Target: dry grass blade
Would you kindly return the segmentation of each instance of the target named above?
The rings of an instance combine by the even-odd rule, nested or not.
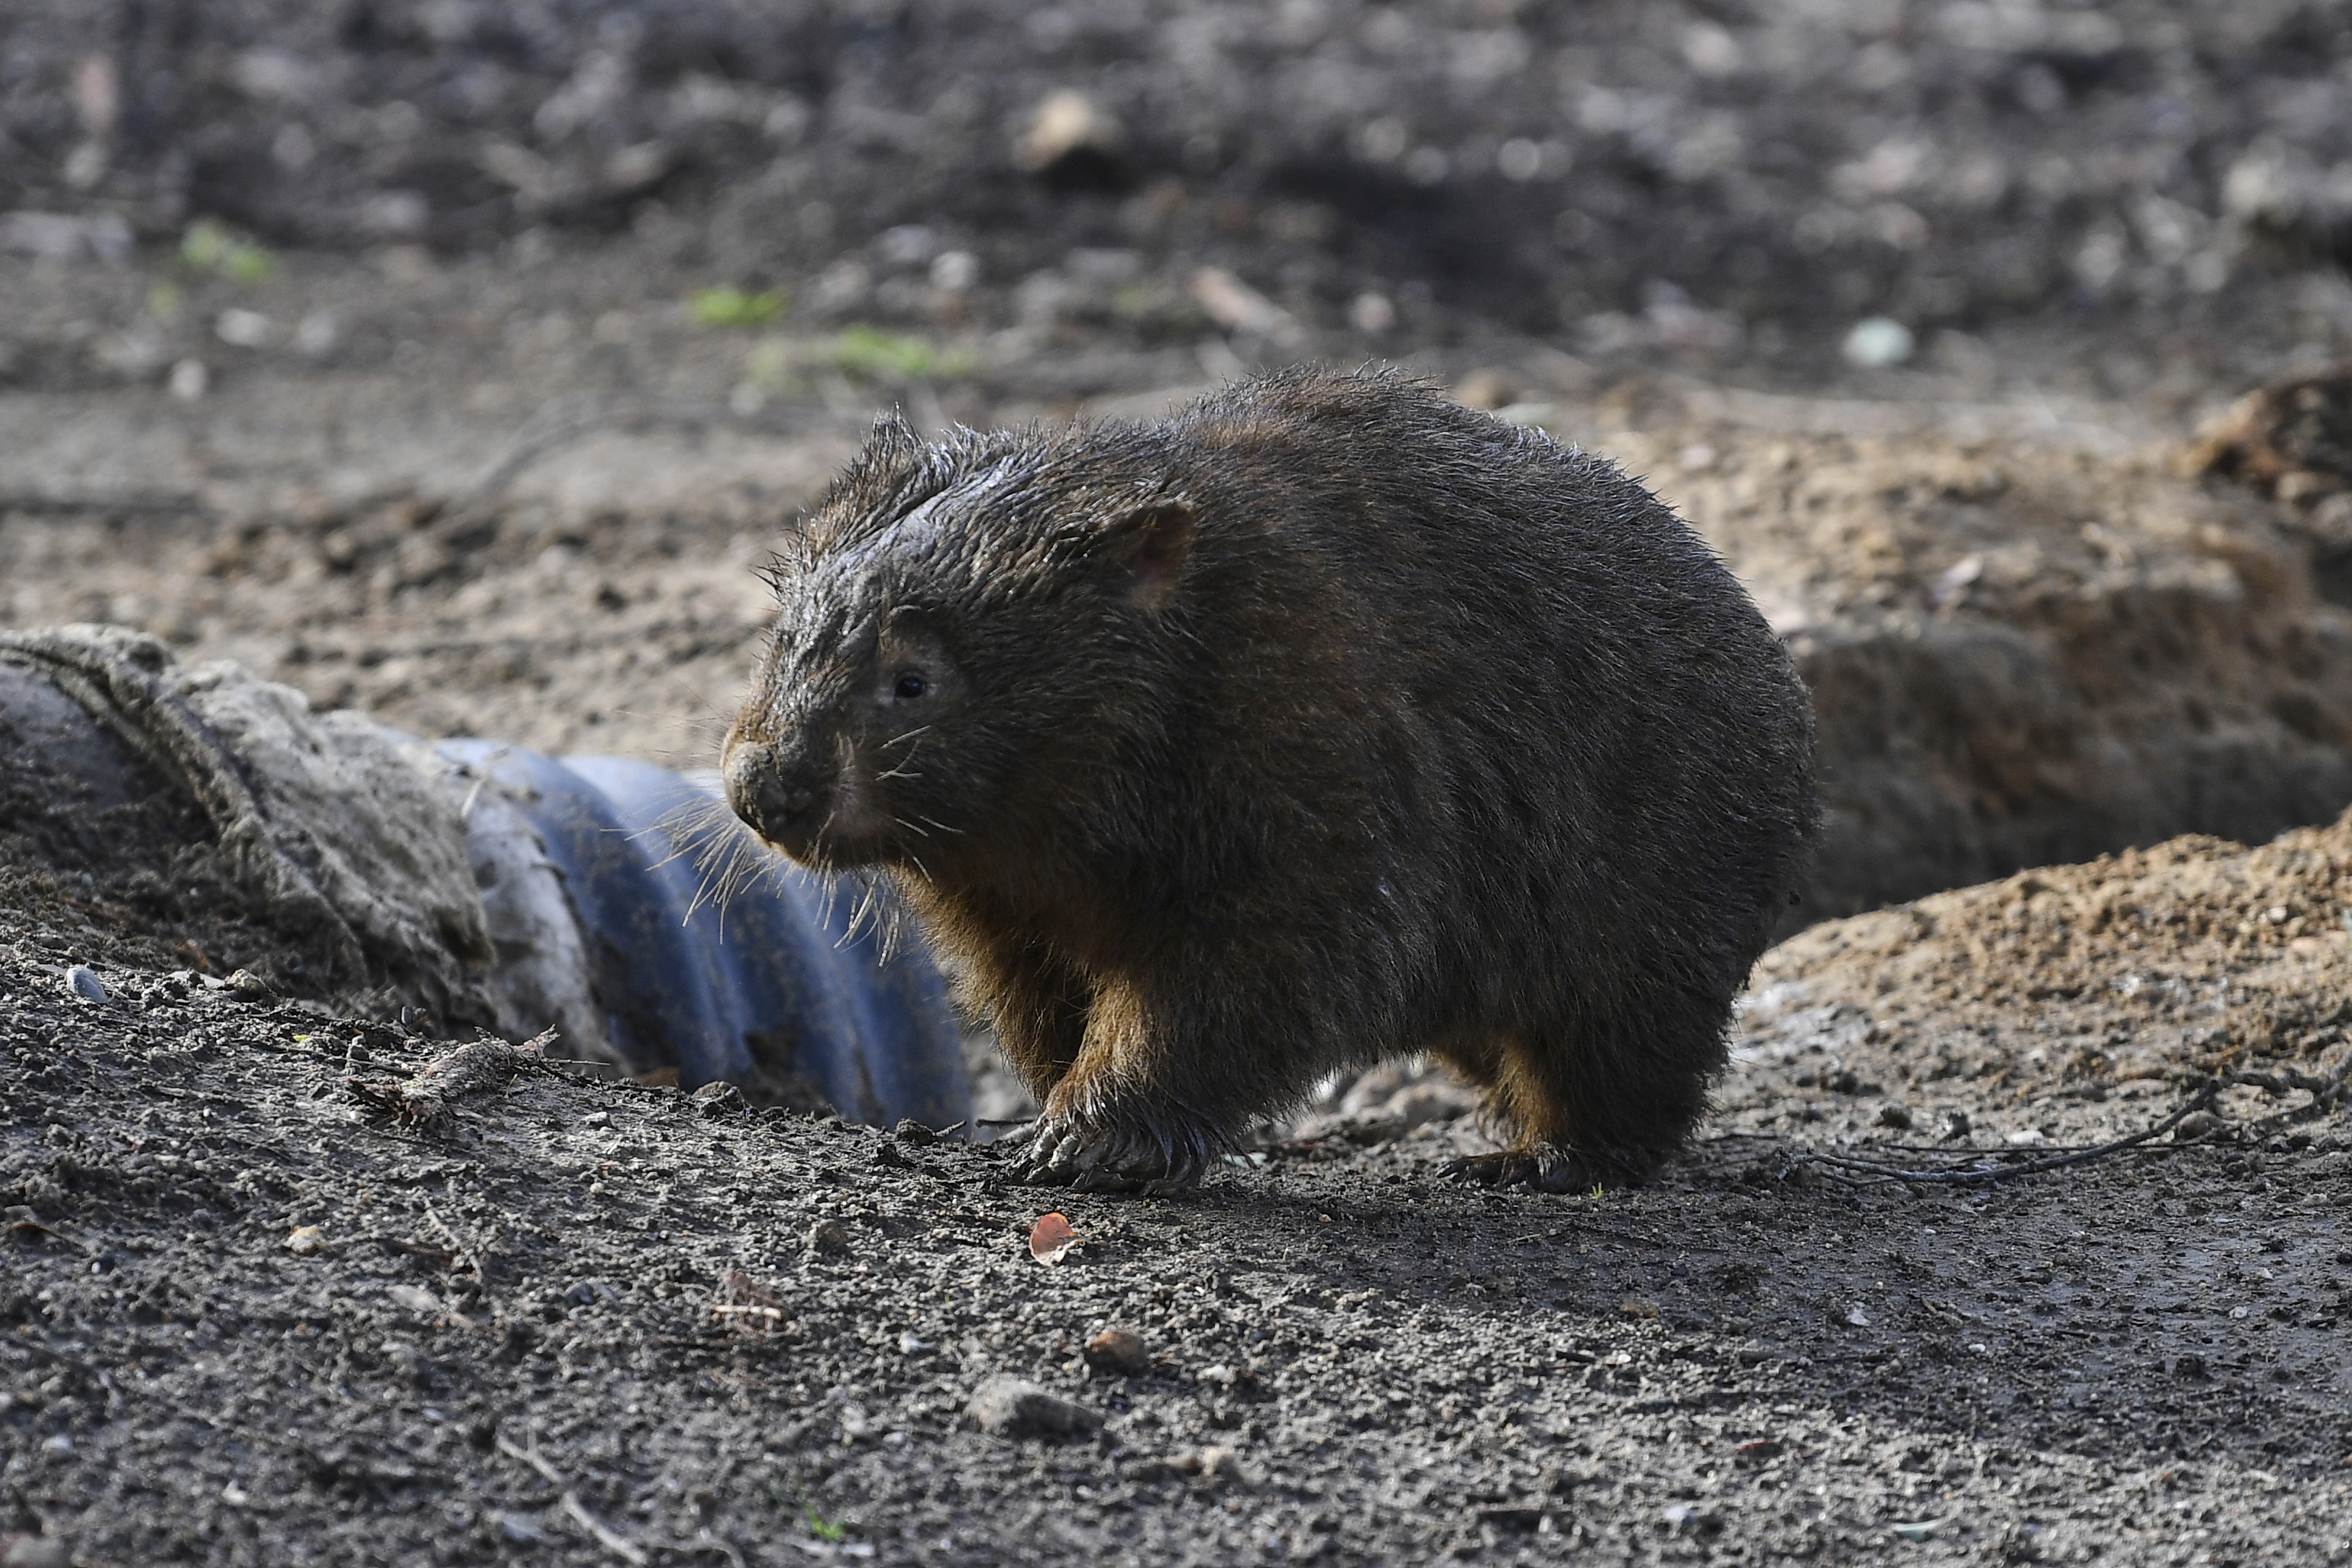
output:
[[[785,1315],[779,1294],[743,1270],[730,1267],[720,1278],[718,1301],[711,1307],[713,1315],[727,1321],[739,1329],[773,1329],[781,1324]]]

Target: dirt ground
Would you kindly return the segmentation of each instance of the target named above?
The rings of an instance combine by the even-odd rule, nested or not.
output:
[[[2181,1091],[2139,1064],[2055,1070],[2078,1019],[2008,1008],[1973,1016],[1975,1055],[1954,1056],[1938,1020],[1843,1002],[1904,960],[1822,959],[1833,926],[1779,956],[1714,1124],[1663,1180],[1633,1191],[1564,1198],[1491,1194],[1443,1179],[1440,1159],[1480,1144],[1468,1121],[1371,1113],[1255,1153],[1184,1200],[1112,1200],[1008,1186],[999,1151],[541,1071],[469,1101],[429,1131],[398,1125],[382,1094],[442,1046],[151,971],[103,968],[115,1005],[69,995],[58,975],[88,941],[70,930],[23,933],[0,961],[8,1070],[0,1131],[10,1273],[0,1291],[3,1530],[44,1531],[79,1563],[797,1561],[803,1555],[913,1562],[1897,1561],[2342,1562],[2352,1551],[2352,1384],[2343,1356],[2352,1156],[2337,1116],[2294,1116],[2309,1095],[2235,1089],[2219,1126],[2191,1124],[2125,1156],[1981,1186],[1934,1177],[2154,1124]],[[1049,1208],[1067,1215],[1083,1244],[1055,1269],[1031,1260],[1030,1228]],[[1958,1110],[1975,1130],[1956,1141],[1933,1131]],[[2342,1057],[2338,1027],[2304,1066]],[[1916,1131],[1883,1125],[1898,1094]]]
[[[790,5],[35,2],[0,16],[0,625],[110,620],[409,728],[705,767],[761,634],[769,540],[890,403],[925,426],[1150,413],[1260,363],[1399,361],[1481,406],[1619,456],[1695,519],[1786,634],[1822,708],[1829,846],[1801,931],[1759,967],[1714,1113],[1686,1156],[1643,1188],[1560,1198],[1484,1193],[1441,1178],[1444,1158],[1487,1145],[1460,1090],[1407,1064],[1340,1086],[1187,1198],[1142,1202],[1008,1186],[997,1150],[543,1070],[414,1127],[384,1109],[391,1085],[450,1049],[282,984],[301,936],[239,907],[197,856],[164,869],[41,838],[34,758],[0,771],[0,1555],[8,1564],[345,1562],[2036,1561],[2243,1564],[2352,1562],[2352,1134],[2344,1111],[2352,948],[2352,471],[2190,474],[2180,455],[2233,398],[2352,351],[2343,17],[2319,5]],[[1084,1239],[1057,1268],[1027,1249],[1049,1209]],[[161,793],[121,805],[142,832],[193,820]],[[982,1076],[984,1115],[1019,1113],[1003,1078]]]

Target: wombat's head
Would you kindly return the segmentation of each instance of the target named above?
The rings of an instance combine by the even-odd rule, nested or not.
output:
[[[1149,691],[1193,534],[1193,507],[1174,492],[1143,431],[1112,425],[1051,435],[963,434],[928,446],[898,420],[887,420],[768,569],[779,604],[771,639],[722,750],[721,773],[731,809],[767,841],[822,871],[887,862],[924,871],[1007,852],[1042,826],[1051,800],[1084,788],[1151,711]]]

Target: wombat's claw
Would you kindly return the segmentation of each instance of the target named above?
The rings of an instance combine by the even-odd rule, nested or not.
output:
[[[1443,1175],[1496,1187],[1524,1186],[1532,1190],[1559,1193],[1589,1191],[1599,1186],[1621,1185],[1639,1172],[1631,1163],[1550,1144],[1538,1145],[1449,1161],[1442,1169]]]
[[[1013,1179],[1030,1185],[1066,1186],[1082,1192],[1134,1193],[1150,1196],[1183,1190],[1198,1180],[1201,1162],[1180,1157],[1173,1160],[1159,1140],[1135,1130],[1085,1128],[1067,1116],[1042,1117],[1035,1134],[1022,1156]]]

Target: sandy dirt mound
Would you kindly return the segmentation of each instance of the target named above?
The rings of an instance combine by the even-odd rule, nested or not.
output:
[[[1905,1144],[1911,1130],[1964,1135],[1949,1120],[1956,1112],[1976,1143],[2033,1151],[2041,1140],[2094,1140],[2213,1079],[2237,1085],[2216,1103],[2223,1129],[2253,1119],[2252,1142],[2283,1148],[2309,1142],[2315,1115],[2343,1100],[2352,993],[2352,817],[2327,827],[2293,831],[2259,849],[2191,837],[2074,866],[2047,868],[1812,928],[1769,953],[1756,973],[1724,1106],[1738,1126],[1812,1131],[1832,1141]],[[2200,1120],[2182,1137],[2217,1130]]]
[[[1859,438],[1685,427],[1594,431],[1591,440],[1647,476],[1723,549],[1788,641],[1816,700],[1829,823],[1810,914],[1832,915],[2194,830],[2256,842],[2293,826],[2328,819],[2352,800],[2352,613],[2329,600],[2312,544],[2289,515],[2230,485],[2182,482],[2161,454],[2111,455],[1919,437]]]

